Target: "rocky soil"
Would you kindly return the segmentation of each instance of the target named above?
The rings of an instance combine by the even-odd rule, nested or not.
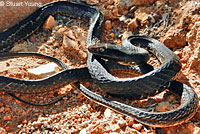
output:
[[[16,100],[4,92],[0,92],[0,133],[58,133],[78,133],[83,134],[90,133],[129,134],[156,134],[154,133],[175,134],[179,133],[186,134],[200,134],[200,110],[198,110],[194,117],[189,121],[183,124],[177,126],[160,129],[146,126],[134,120],[134,118],[120,114],[93,102],[85,97],[72,85],[67,85],[54,92],[36,95],[29,95],[17,94],[15,95],[28,101],[43,103],[47,102],[56,96],[64,96],[64,99],[53,105],[40,107],[38,106],[30,106],[22,103]],[[157,39],[177,54],[182,62],[182,69],[177,75],[175,79],[191,86],[200,98],[200,17],[200,2],[197,0],[132,0],[86,0],[91,4],[97,3],[96,7],[104,14],[102,42],[110,42],[120,44],[123,39],[132,34],[144,34]],[[67,17],[52,17],[51,15],[39,31],[24,41],[17,42],[11,51],[13,52],[32,51],[37,52],[55,57],[63,61],[68,68],[78,68],[86,66],[87,55],[86,50],[86,40],[88,27],[88,23],[80,20]],[[0,30],[3,31],[20,21],[40,6],[53,0],[33,0],[28,6],[25,0],[18,1],[18,7],[15,0],[4,0],[0,2]],[[18,57],[20,58],[4,59],[0,59],[0,75],[25,79],[38,79],[43,77],[28,73],[28,69],[34,68],[49,63],[43,59],[36,57]],[[180,101],[180,97],[166,91],[147,100],[132,102],[136,106],[143,107],[148,105],[157,104],[150,110],[161,112],[171,110],[177,107]],[[150,64],[157,66],[157,61],[151,58]],[[90,83],[85,83],[86,87],[90,87]],[[11,5],[11,2],[15,2],[16,5]],[[61,70],[60,67],[55,73]],[[95,88],[94,92],[99,92]],[[131,103],[126,101],[123,103]]]

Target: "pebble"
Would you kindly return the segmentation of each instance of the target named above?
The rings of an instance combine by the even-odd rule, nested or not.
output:
[[[75,50],[73,49],[78,50],[79,50],[78,43],[77,41],[73,40],[67,36],[64,36],[63,40],[63,44],[64,46],[63,47],[67,50]]]
[[[87,132],[85,128],[81,130],[79,134],[86,134]]]
[[[137,19],[135,18],[131,20],[128,24],[128,28],[131,30],[137,29],[138,27]]]
[[[4,116],[3,119],[5,121],[11,120],[12,118],[12,116],[10,115],[6,115],[8,116]]]
[[[4,112],[6,112],[10,111],[10,107],[5,107],[4,110]]]
[[[142,134],[140,132],[135,129],[128,127],[126,127],[126,132],[129,134]],[[144,134],[146,134],[145,132]]]
[[[73,39],[74,41],[76,39],[72,30],[68,30],[70,31],[64,32],[64,35],[68,37],[69,38]]]
[[[52,29],[57,23],[54,18],[53,16],[49,16],[45,23],[44,24],[42,28],[45,29],[47,29],[52,30]]]
[[[126,121],[128,125],[128,126],[132,126],[134,123],[134,118],[133,118],[129,116],[126,117]]]
[[[5,131],[10,131],[12,129],[13,125],[12,123],[10,124],[8,124],[5,129],[7,130]]]
[[[107,108],[104,113],[105,118],[110,118],[112,113],[112,111],[108,108]]]
[[[112,39],[113,37],[114,39],[115,34],[113,33],[111,33],[107,36]]]
[[[117,16],[115,17],[119,16],[119,12],[117,8],[114,8],[112,11],[113,16]]]
[[[110,131],[113,132],[118,132],[119,134],[120,130],[120,127],[116,124],[114,124],[109,127],[111,128]]]
[[[85,112],[89,110],[86,104],[85,104],[81,106],[80,109],[81,111]]]
[[[53,74],[57,72],[58,72],[58,65],[56,63],[52,62],[44,65],[42,65],[36,68],[30,69],[28,69],[28,73],[32,74],[33,75],[41,76],[43,78]]]
[[[143,125],[139,123],[137,124],[133,124],[132,127],[137,130],[140,131],[142,129]]]
[[[125,21],[127,18],[123,15],[118,19],[121,21]]]
[[[117,123],[121,129],[122,128],[125,126],[126,126],[126,121],[123,119],[121,119],[117,121]]]
[[[105,29],[107,30],[111,30],[112,28],[112,24],[111,20],[106,20],[105,23]]]

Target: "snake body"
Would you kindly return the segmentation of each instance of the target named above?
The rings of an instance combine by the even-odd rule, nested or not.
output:
[[[122,47],[130,48],[133,47],[138,46],[147,50],[158,58],[161,63],[163,63],[160,67],[153,70],[141,76],[137,77],[124,79],[120,79],[115,77],[109,73],[107,71],[100,62],[100,58],[93,59],[91,58],[93,60],[88,61],[88,66],[89,70],[92,75],[93,78],[97,80],[97,83],[99,83],[99,86],[107,88],[107,92],[113,95],[118,96],[123,96],[127,98],[136,99],[143,99],[161,92],[162,91],[167,87],[169,83],[168,83],[177,73],[181,68],[181,65],[178,57],[170,50],[158,41],[155,39],[149,37],[143,36],[138,36],[134,35],[136,36],[131,36],[122,41]],[[112,53],[111,50],[114,51],[122,51],[120,50],[114,49],[116,50],[110,49],[109,48],[113,46],[111,45],[103,45],[95,46],[93,45],[88,47],[89,51],[90,51],[96,55],[103,56],[107,56],[111,55],[112,57]],[[94,48],[99,48],[100,49],[96,49]],[[101,50],[104,49],[104,51]],[[130,51],[129,48],[128,51]]]
[[[115,101],[108,99],[105,98],[99,95],[92,92],[86,88],[82,85],[77,85],[75,86],[79,86],[80,90],[85,96],[94,101],[100,104],[110,108],[114,110],[123,114],[128,115],[135,118],[137,121],[149,126],[156,127],[165,127],[174,126],[185,122],[192,118],[196,112],[198,108],[197,103],[198,105],[198,98],[196,94],[192,89],[192,88],[186,85],[175,81],[176,82],[171,83],[171,86],[168,88],[173,88],[170,90],[174,92],[174,87],[173,89],[174,85],[176,89],[176,93],[179,92],[181,97],[181,104],[178,108],[171,111],[165,112],[147,112],[141,109],[132,107],[128,105]]]
[[[176,125],[188,120],[193,116],[197,109],[198,100],[194,91],[186,85],[175,90],[182,92],[182,102],[179,108],[169,112],[160,113],[146,112],[138,108],[131,107],[121,103],[104,98],[90,91],[78,83],[81,81],[88,81],[92,79],[99,79],[99,83],[106,84],[111,87],[107,91],[108,93],[125,96],[134,97],[134,99],[145,98],[154,95],[158,92],[162,91],[166,85],[171,79],[180,69],[180,63],[178,59],[171,51],[167,49],[157,41],[152,39],[136,36],[137,40],[126,40],[132,44],[136,41],[141,47],[146,49],[151,52],[164,63],[159,68],[149,72],[140,77],[121,80],[116,78],[107,72],[101,63],[99,56],[88,51],[88,59],[87,63],[88,67],[73,69],[66,69],[56,74],[46,78],[38,80],[25,80],[1,76],[0,77],[0,91],[11,93],[36,94],[51,91],[64,85],[74,83],[80,90],[83,94],[92,100],[100,104],[113,109],[119,112],[133,117],[140,122],[151,126],[164,127]],[[1,33],[0,34],[0,52],[7,52],[13,45],[14,42],[21,40],[25,38],[41,27],[46,18],[50,15],[58,14],[63,14],[71,17],[80,18],[90,23],[87,40],[87,48],[95,44],[93,40],[94,38],[100,36],[98,32],[102,21],[102,14],[96,9],[87,5],[82,5],[65,1],[51,3],[39,8],[32,14],[28,17],[6,31]],[[17,56],[18,54],[1,53],[1,57]],[[125,84],[127,88],[123,94],[120,93],[123,84]],[[178,84],[170,82],[171,83],[168,88],[174,87]],[[142,90],[136,94],[136,90]],[[45,57],[43,58],[49,59],[49,57]],[[97,76],[96,72],[100,72]],[[140,43],[144,43],[144,46]],[[150,80],[152,76],[153,80]],[[144,85],[145,83],[150,85]],[[128,87],[132,86],[132,88]]]

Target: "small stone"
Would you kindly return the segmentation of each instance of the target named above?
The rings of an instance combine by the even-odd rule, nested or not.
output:
[[[5,107],[4,110],[4,112],[6,112],[10,111],[10,107]]]
[[[5,131],[10,131],[12,129],[13,125],[12,123],[10,124],[8,124],[5,129],[7,130]]]
[[[72,30],[68,30],[70,31],[64,32],[64,35],[68,37],[69,38],[73,39],[74,41],[76,39],[74,34]]]
[[[140,131],[142,129],[143,125],[141,124],[133,124],[132,127],[137,130]]]
[[[189,24],[188,29],[189,30],[191,30],[194,25],[195,24]]]
[[[128,24],[128,28],[131,30],[137,29],[138,27],[137,19],[135,18],[131,20]]]
[[[4,111],[4,107],[1,107],[0,109],[0,113],[3,113]]]
[[[120,127],[118,125],[114,124],[112,126],[111,124],[111,128],[110,126],[112,132],[118,132],[119,134],[120,130]]]
[[[57,23],[54,18],[53,16],[49,16],[47,20],[45,22],[43,26],[43,29],[47,29],[52,30],[52,29]]]
[[[107,36],[112,39],[113,37],[114,39],[115,34],[113,33],[111,33]]]
[[[112,28],[112,22],[110,20],[106,20],[105,23],[105,29],[107,30],[111,30]]]
[[[11,120],[12,118],[12,116],[10,115],[6,116],[4,116],[3,119],[5,121]]]
[[[25,120],[24,119],[23,124],[28,124],[28,122],[29,121]]]
[[[88,108],[86,104],[85,104],[80,107],[81,111],[85,112],[88,111]]]
[[[133,118],[129,116],[126,117],[126,121],[128,125],[128,126],[132,126],[134,123],[134,118]]]
[[[119,20],[121,21],[125,21],[126,19],[126,17],[124,15],[120,17]]]
[[[32,69],[28,69],[28,71],[30,74],[39,76],[44,77],[51,75],[57,72],[58,72],[58,65],[56,63],[52,62],[45,65],[42,65],[36,68]]]
[[[112,111],[108,108],[107,108],[104,113],[104,115],[106,118],[110,118],[112,113]]]
[[[75,50],[73,49],[78,50],[79,50],[79,47],[77,46],[79,46],[77,42],[74,40],[66,36],[64,36],[63,41],[63,45],[65,46],[62,46],[66,49],[64,50]]]
[[[0,127],[0,133],[5,134],[6,134],[6,130],[4,128]]]
[[[35,121],[31,124],[34,126],[41,126],[43,123],[39,121]]]
[[[30,39],[29,37],[30,42],[36,42],[36,40],[35,36],[30,36]]]
[[[119,14],[117,13],[119,12],[117,8],[114,8],[112,11],[113,14],[116,18]]]
[[[59,27],[57,31],[56,31],[53,33],[58,33],[62,35],[65,33],[65,35],[68,31],[70,34],[68,35],[70,35],[72,31],[70,29],[69,31],[67,27]],[[66,33],[66,31],[67,31],[67,32]]]
[[[87,53],[82,50],[79,51],[80,57],[81,60],[82,58],[81,62],[84,63],[86,62],[87,58]]]
[[[79,134],[86,134],[87,132],[85,128],[81,130]]]
[[[0,108],[4,106],[4,104],[2,103],[0,103]]]
[[[126,126],[126,121],[123,119],[121,119],[117,121],[117,123],[121,129],[122,128],[125,126]]]

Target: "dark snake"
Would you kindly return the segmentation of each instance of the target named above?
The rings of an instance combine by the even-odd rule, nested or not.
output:
[[[82,93],[90,99],[100,104],[122,113],[133,117],[140,122],[155,127],[166,127],[179,124],[191,119],[197,110],[198,99],[196,94],[192,89],[192,88],[186,85],[175,81],[171,81],[171,79],[181,68],[179,60],[176,55],[157,41],[153,39],[141,36],[136,36],[140,41],[136,41],[142,49],[146,49],[157,57],[162,63],[160,67],[149,72],[139,77],[127,79],[122,79],[116,78],[108,73],[104,66],[100,63],[103,63],[99,55],[95,55],[88,51],[88,56],[87,67],[74,69],[65,69],[58,73],[46,78],[37,80],[25,80],[7,77],[5,76],[0,76],[0,91],[4,91],[8,93],[37,94],[51,91],[63,86],[64,85],[73,83]],[[89,31],[88,29],[87,46],[89,48],[96,43],[92,40],[96,37],[99,38],[99,33],[103,15],[95,8],[88,5],[72,3],[65,1],[60,1],[47,4],[39,8],[29,16],[4,32],[0,33],[0,52],[6,52],[11,48],[15,42],[26,38],[29,36],[42,26],[43,22],[47,19],[49,15],[54,15],[59,14],[82,19],[87,22],[90,22]],[[104,87],[109,87],[106,91],[112,95],[121,96],[126,96],[133,99],[141,99],[149,97],[147,96],[152,96],[162,91],[166,88],[168,88],[182,97],[180,107],[172,111],[159,113],[147,112],[141,109],[132,107],[119,102],[110,100],[92,92],[79,83],[80,82],[89,81],[95,79],[95,81]],[[0,56],[5,57],[21,55],[22,54],[2,53]],[[134,44],[134,40],[128,39],[128,43]],[[121,93],[123,87],[125,87],[123,93]],[[114,67],[107,66],[111,69]],[[50,58],[46,57],[44,58],[48,59]]]

